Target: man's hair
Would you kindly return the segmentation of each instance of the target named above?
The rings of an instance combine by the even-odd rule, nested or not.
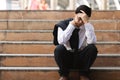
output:
[[[79,13],[83,13],[79,10],[82,10],[86,13],[88,17],[91,17],[91,13],[92,9],[89,7],[85,5],[81,5],[78,7],[77,8],[75,11],[75,14]]]

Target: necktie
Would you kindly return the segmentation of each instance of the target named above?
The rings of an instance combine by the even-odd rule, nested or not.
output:
[[[75,30],[73,32],[71,37],[69,41],[70,41],[70,44],[71,48],[77,50],[78,49],[79,41],[79,34],[78,33],[80,29],[75,28]]]

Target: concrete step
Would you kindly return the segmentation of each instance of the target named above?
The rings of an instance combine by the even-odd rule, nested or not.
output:
[[[0,52],[5,54],[0,54],[1,55],[0,62],[1,67],[0,68],[0,80],[48,80],[46,79],[53,80],[58,80],[59,76],[57,72],[58,69],[53,59],[53,54],[48,56],[44,56],[50,54],[48,53],[53,53],[54,51],[55,46],[52,44],[51,39],[52,41],[52,36],[49,31],[49,30],[53,30],[53,28],[54,24],[63,19],[65,19],[69,17],[73,17],[74,13],[73,11],[31,11],[13,10],[11,11],[0,11],[0,37]],[[93,79],[94,80],[120,80],[119,73],[120,75],[120,66],[119,61],[120,46],[119,48],[120,42],[120,34],[119,36],[120,30],[120,26],[119,28],[120,20],[119,22],[120,16],[119,17],[120,11],[93,11],[93,13],[90,21],[95,27],[96,33],[100,42],[97,42],[97,45],[99,53],[100,53],[92,68],[91,67],[92,71],[91,75]],[[41,30],[48,30],[48,32],[47,33]],[[107,53],[109,53],[109,57],[108,58]],[[43,55],[44,53],[45,55],[41,57],[40,55]],[[11,56],[11,53],[15,53],[13,54]],[[100,56],[100,55],[104,55],[105,56]],[[51,67],[46,67],[46,66],[50,66]],[[43,36],[47,36],[46,38]],[[34,40],[33,38],[34,35]],[[34,54],[37,53],[39,54]],[[28,55],[31,54],[33,55]],[[50,61],[49,63],[47,62]]]
[[[27,44],[26,42],[21,44],[21,41],[19,45],[19,42],[18,44],[14,43],[16,44],[12,43],[14,44],[9,43],[11,44],[7,43],[9,44],[4,44],[0,45],[1,48],[0,51],[4,53],[13,53],[11,52],[19,54],[20,53],[24,54],[25,53],[32,54],[33,53],[37,53],[42,54],[40,53],[45,53],[45,54],[49,52],[49,53],[53,53],[55,46],[53,45],[46,44],[42,43],[44,44],[38,43],[33,44],[35,43],[33,42],[29,44],[29,41]],[[11,50],[10,51],[10,49],[11,49]]]
[[[48,80],[46,79],[53,80],[58,80],[59,78],[59,76],[57,72],[58,68],[56,67],[0,67],[1,72],[0,75],[1,78],[0,79],[3,80]],[[118,67],[92,67],[91,70],[92,68],[91,76],[92,80],[120,80],[120,75],[119,77],[120,72],[120,68]]]
[[[0,13],[0,19],[8,19],[8,11],[4,10],[1,10]]]
[[[52,41],[53,39],[53,33],[52,35],[53,30],[0,30],[0,36],[1,34],[0,40],[3,41]],[[97,37],[97,41],[120,41],[120,30],[95,30],[96,35]]]
[[[47,30],[48,28],[48,30],[52,29],[53,30],[55,24],[59,22],[61,20],[55,20],[49,19],[51,20],[41,19],[0,19],[0,25],[1,23],[0,28],[1,26],[0,30],[40,30],[44,29]],[[96,31],[97,30],[120,30],[119,26],[120,22],[120,20],[114,19],[115,20],[110,20],[102,19],[100,20],[90,20],[90,21],[93,25]]]
[[[119,44],[117,45],[108,45],[102,44],[104,45],[97,45],[98,51],[100,53],[120,53],[120,49]]]
[[[9,67],[14,66],[19,67],[19,66],[23,67],[27,66],[25,67],[40,67],[38,66],[45,67],[47,66],[52,67],[57,66],[55,61],[54,58],[54,54],[7,54],[1,53],[0,55],[1,59],[0,64],[2,66],[7,66]],[[120,65],[120,54],[115,54],[116,53],[112,54],[98,54],[98,56],[94,64],[93,63],[93,67],[100,67],[98,66],[105,67],[111,67],[109,66],[115,67],[119,67]],[[49,64],[48,62],[49,60]]]
[[[98,31],[99,30],[95,31],[97,39],[97,41],[118,41],[119,43],[120,39],[120,30],[118,31],[117,29],[116,31],[112,30],[100,30]]]
[[[73,17],[70,15],[73,15],[73,11],[52,11],[54,10],[46,11],[41,11],[37,10],[33,11],[32,10],[28,11],[24,10],[14,10],[10,11],[4,11],[0,12],[1,14],[5,13],[5,15],[2,15],[4,16],[0,18],[1,19],[64,19],[66,15],[66,19],[68,17]]]
[[[34,11],[30,10],[29,11],[23,10],[14,10],[10,11],[9,10],[5,11],[0,11],[1,17],[0,15],[0,19],[54,19],[52,20],[57,19],[64,19],[69,17],[73,17],[74,15],[74,11],[72,10],[66,10],[68,11],[64,10],[52,10],[42,11],[38,10]],[[120,11],[112,10],[114,11],[94,11],[93,10],[91,19],[95,20],[102,19],[111,19],[109,20],[114,19],[120,19],[120,15],[119,17]]]
[[[12,53],[24,54],[26,53],[30,54],[37,53],[41,54],[42,53],[46,54],[49,53],[53,53],[55,48],[55,47],[52,42],[53,41],[0,41],[1,46],[0,44],[1,49],[0,47],[0,52],[5,53],[9,53],[7,54]],[[97,46],[99,53],[111,53],[109,54],[116,53],[120,53],[120,48],[119,46],[120,42],[97,42],[96,46]]]
[[[35,32],[31,31],[27,31],[23,32],[25,31],[15,32],[9,32],[11,33],[7,32],[1,32],[0,35],[1,35],[0,40],[3,41],[52,41],[53,39],[53,37],[52,32],[46,32],[48,31],[45,32],[41,30],[39,31],[33,31]]]

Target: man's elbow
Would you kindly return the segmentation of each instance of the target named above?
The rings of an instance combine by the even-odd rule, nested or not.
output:
[[[67,41],[62,40],[58,40],[58,43],[61,44],[66,44]]]
[[[97,41],[95,40],[90,40],[86,42],[89,44],[96,44]]]
[[[58,38],[58,43],[60,44],[64,44],[63,40],[59,40]]]

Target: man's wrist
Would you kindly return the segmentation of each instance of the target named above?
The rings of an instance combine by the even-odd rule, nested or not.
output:
[[[84,21],[84,25],[85,24],[89,23],[89,21]]]
[[[77,27],[77,24],[73,19],[70,23],[73,25]]]
[[[74,20],[73,19],[70,23],[75,26],[77,26]]]
[[[83,20],[84,24],[88,23],[89,21],[89,17],[86,16]]]

